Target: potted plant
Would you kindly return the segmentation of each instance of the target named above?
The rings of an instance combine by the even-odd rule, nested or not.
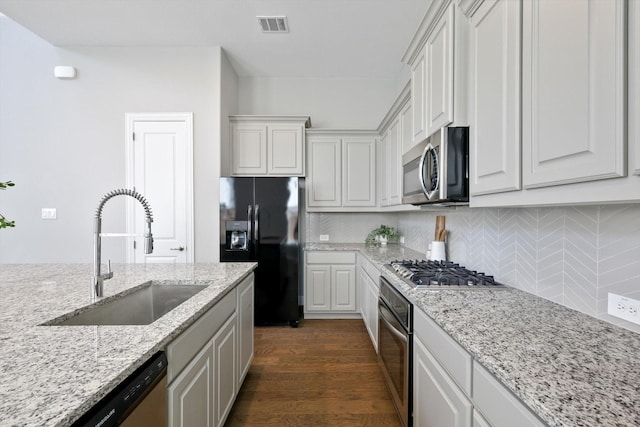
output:
[[[368,246],[386,246],[388,241],[399,237],[399,235],[396,230],[392,227],[387,226],[383,224],[378,227],[370,232],[365,240],[365,244]]]
[[[15,221],[10,221],[5,218],[1,213],[0,215],[0,229],[6,228],[9,227],[14,227],[15,225]],[[0,182],[0,190],[4,190],[8,187],[11,187],[15,185],[13,182],[9,181],[5,182]]]

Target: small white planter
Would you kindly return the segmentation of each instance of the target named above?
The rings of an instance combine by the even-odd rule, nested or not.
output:
[[[380,242],[381,246],[386,246],[388,242],[388,238],[383,236],[378,236],[378,241]]]

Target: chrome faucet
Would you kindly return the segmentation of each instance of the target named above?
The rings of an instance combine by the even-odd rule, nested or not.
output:
[[[92,277],[92,295],[95,297],[103,297],[103,282],[113,277],[109,260],[108,265],[108,271],[105,273],[101,273],[101,237],[104,235],[101,233],[102,211],[104,206],[107,201],[112,198],[119,195],[125,195],[133,197],[140,202],[145,210],[147,229],[144,235],[144,250],[145,254],[149,254],[153,252],[153,238],[151,230],[151,224],[153,220],[151,209],[146,199],[139,193],[134,190],[126,189],[117,189],[106,194],[100,201],[94,219],[94,274]],[[118,234],[118,236],[133,236],[133,234]]]

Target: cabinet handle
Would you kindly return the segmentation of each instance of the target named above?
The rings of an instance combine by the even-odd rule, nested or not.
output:
[[[170,248],[170,250],[175,251],[184,251],[185,248],[182,246],[177,247],[179,248]]]

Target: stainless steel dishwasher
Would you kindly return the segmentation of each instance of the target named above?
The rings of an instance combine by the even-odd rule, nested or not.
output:
[[[167,358],[165,352],[158,352],[142,366],[139,368],[83,416],[73,424],[73,426],[94,427],[110,427],[114,426],[135,427],[145,426],[154,427],[166,427],[168,423],[167,392],[167,382],[166,378],[167,366]]]

